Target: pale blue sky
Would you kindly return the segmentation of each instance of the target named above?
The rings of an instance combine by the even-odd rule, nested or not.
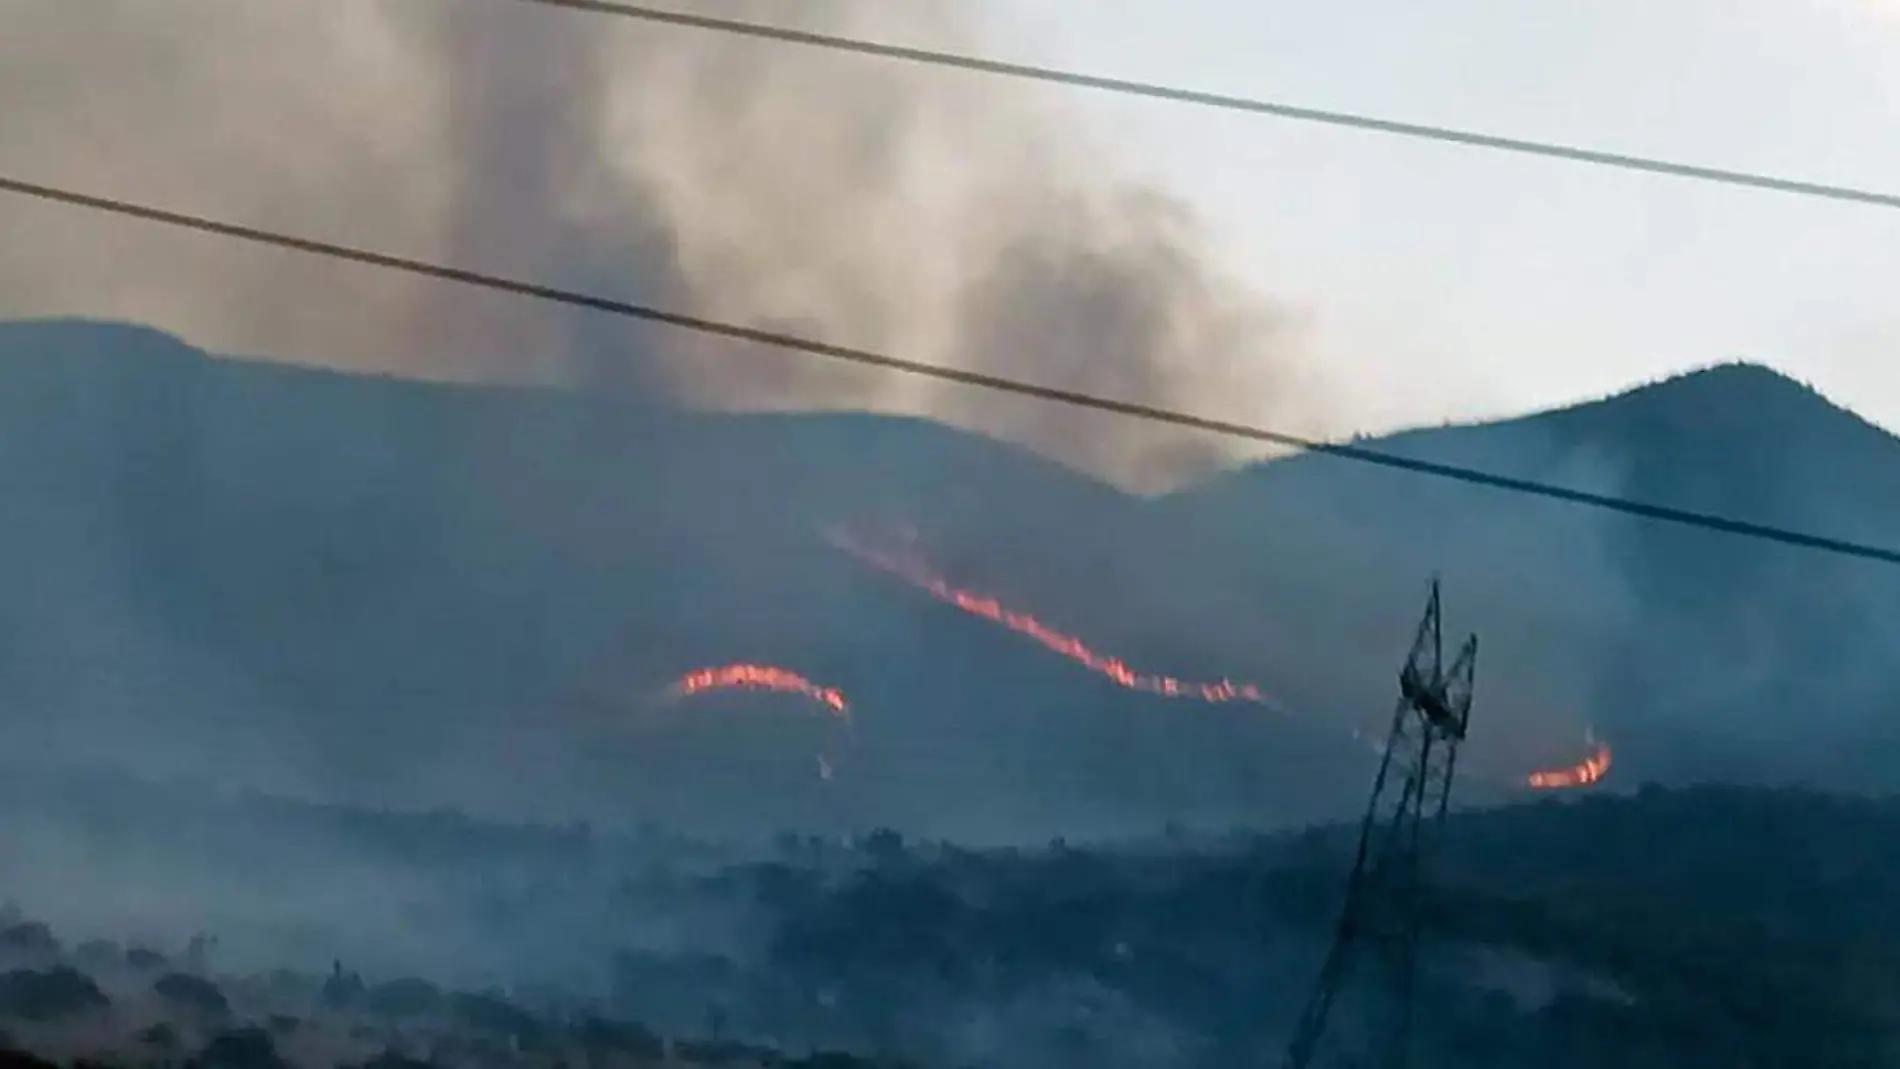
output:
[[[1766,361],[1888,426],[1900,429],[1900,213],[1075,91],[1102,136],[1112,131],[1128,163],[1193,201],[1262,289],[1302,311],[1320,359],[1350,386],[1354,421],[1378,426],[1490,414],[1561,402],[1681,368],[1737,357]],[[1444,0],[1424,5],[1411,0],[983,0],[992,6],[993,49],[1015,58],[1217,91],[1900,193],[1900,0]]]

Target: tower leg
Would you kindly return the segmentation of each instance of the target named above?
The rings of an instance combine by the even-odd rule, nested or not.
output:
[[[1466,734],[1475,668],[1476,638],[1469,638],[1449,668],[1442,661],[1439,590],[1436,581],[1400,679],[1401,692],[1362,824],[1339,923],[1313,990],[1299,1018],[1283,1063],[1286,1069],[1306,1069],[1314,1060],[1339,994],[1360,955],[1376,954],[1396,1019],[1381,1039],[1375,1063],[1387,1069],[1404,1069],[1410,1049],[1426,865],[1445,819],[1458,748]]]

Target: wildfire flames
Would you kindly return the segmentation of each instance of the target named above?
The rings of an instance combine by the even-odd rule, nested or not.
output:
[[[1120,659],[1096,651],[1079,639],[1054,629],[1029,614],[1005,607],[998,599],[955,587],[915,553],[903,553],[874,547],[844,531],[833,530],[827,536],[834,545],[866,565],[900,579],[940,600],[969,614],[1003,626],[1125,688],[1164,697],[1215,703],[1246,702],[1267,705],[1272,704],[1263,690],[1255,684],[1229,681],[1191,682],[1168,676],[1139,673]]]
[[[1218,682],[1190,682],[1163,675],[1140,674],[1120,659],[1098,652],[1078,638],[1056,630],[1027,613],[1006,607],[996,598],[957,587],[925,560],[912,544],[897,549],[878,547],[842,529],[831,529],[825,533],[831,544],[868,566],[899,579],[964,612],[1002,626],[1126,688],[1164,697],[1218,703],[1247,702],[1271,706],[1275,705],[1259,685],[1222,680]],[[1612,764],[1612,748],[1591,738],[1595,752],[1575,766],[1533,772],[1519,781],[1523,785],[1536,790],[1577,789],[1597,784],[1607,776]]]
[[[850,704],[840,690],[822,686],[791,670],[770,665],[738,663],[699,669],[684,675],[667,688],[667,697],[681,699],[728,690],[772,692],[799,696],[820,704],[832,716],[850,726]],[[815,755],[817,777],[829,784],[836,778],[837,766],[824,752]]]
[[[1554,790],[1579,788],[1597,784],[1603,780],[1612,766],[1613,756],[1610,746],[1598,742],[1593,754],[1578,764],[1565,768],[1534,772],[1525,778],[1524,785],[1534,790]]]
[[[849,721],[849,704],[840,690],[820,686],[796,672],[774,666],[742,663],[701,669],[686,674],[669,687],[669,695],[684,698],[725,690],[742,690],[765,691],[798,695],[822,704],[834,717]]]

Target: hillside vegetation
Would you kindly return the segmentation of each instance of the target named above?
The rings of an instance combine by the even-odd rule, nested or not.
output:
[[[169,970],[208,979],[234,1008],[221,1027],[269,1027],[273,1016],[316,1016],[350,1036],[322,992],[332,956],[360,975],[370,1016],[379,993],[483,991],[563,1037],[594,1019],[789,1054],[833,1049],[936,1065],[1213,1066],[1267,1058],[1282,1045],[1335,919],[1353,832],[1342,826],[1286,835],[1173,833],[1141,841],[978,851],[881,832],[850,842],[786,834],[769,844],[699,843],[658,834],[492,825],[451,814],[379,813],[95,780],[82,788],[98,801],[86,812],[16,786],[4,814],[35,843],[64,842],[67,856],[141,858],[35,878],[16,854],[0,870],[27,908],[63,919],[50,933],[17,920],[6,940],[17,987],[9,1034],[32,1038],[38,998],[97,1011],[79,978],[49,979],[47,970],[74,969],[119,1007],[113,1037],[158,1012],[148,997],[128,995],[128,975],[148,987]],[[1652,788],[1635,794],[1471,812],[1453,819],[1430,913],[1420,1045],[1426,1064],[1450,1066],[1888,1065],[1900,1036],[1900,805],[1780,790]],[[163,958],[134,958],[92,940],[133,941],[141,914],[75,902],[109,879],[157,889],[167,878],[228,923],[215,940],[159,946]],[[460,1034],[433,994],[414,1020],[384,1020],[352,1041],[365,1058],[386,1046],[424,1058]],[[258,868],[293,875],[263,909],[246,897]],[[1349,1035],[1371,1017],[1364,999],[1350,992],[1340,1016]],[[371,879],[374,906],[337,909],[346,887]],[[350,940],[403,917],[408,939]]]

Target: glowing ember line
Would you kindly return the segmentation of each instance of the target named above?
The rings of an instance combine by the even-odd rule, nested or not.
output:
[[[1171,676],[1140,674],[1120,659],[1097,652],[1081,640],[1051,628],[1029,614],[1010,609],[995,598],[957,588],[914,554],[904,555],[870,546],[844,531],[827,532],[833,545],[870,567],[900,579],[940,600],[969,614],[1000,625],[1126,688],[1172,699],[1185,699],[1216,703],[1244,702],[1273,704],[1261,688],[1251,683],[1182,681]]]
[[[823,687],[790,670],[766,665],[748,664],[733,664],[724,666],[700,669],[683,676],[668,689],[673,697],[685,698],[723,690],[743,690],[766,691],[799,695],[824,705],[837,718],[849,721],[849,703],[838,689]]]
[[[1599,743],[1594,753],[1578,764],[1565,768],[1535,772],[1524,778],[1524,785],[1535,790],[1554,790],[1580,788],[1600,783],[1607,775],[1613,763],[1612,749],[1607,745]]]
[[[899,579],[960,610],[1002,626],[1129,689],[1165,697],[1221,703],[1248,702],[1272,706],[1276,705],[1258,685],[1223,680],[1214,684],[1189,682],[1166,676],[1140,674],[1119,659],[1095,651],[1079,639],[1055,630],[1029,614],[1008,608],[996,598],[957,588],[911,547],[880,548],[840,528],[825,532],[831,544],[869,567]],[[1575,789],[1595,785],[1607,777],[1613,762],[1612,749],[1591,736],[1588,740],[1595,748],[1591,756],[1571,767],[1537,771],[1519,779],[1520,785],[1539,790]],[[1376,748],[1376,741],[1355,730],[1354,737]]]

